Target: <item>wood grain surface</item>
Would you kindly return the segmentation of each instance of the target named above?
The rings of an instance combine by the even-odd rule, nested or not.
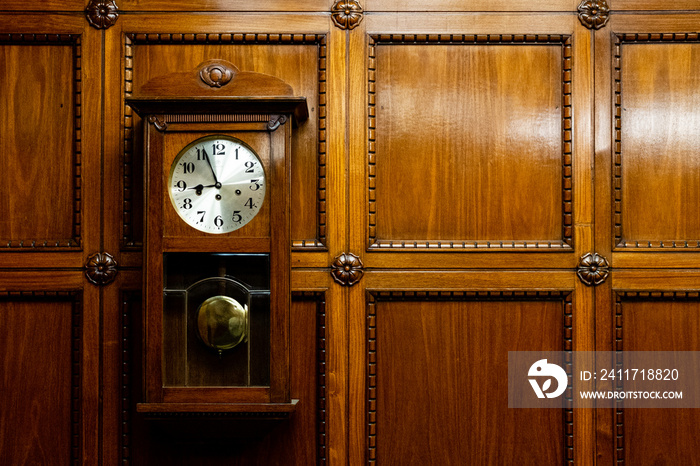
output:
[[[659,247],[661,242],[666,247],[685,247],[687,241],[691,247],[698,247],[700,238],[700,214],[696,201],[700,195],[700,155],[697,150],[700,140],[700,118],[694,110],[700,103],[697,90],[700,85],[700,43],[682,43],[685,37],[681,36],[675,41],[659,43],[653,41],[621,44],[619,62],[621,76],[619,81],[621,106],[616,107],[622,114],[617,120],[621,127],[620,156],[622,160],[616,170],[622,169],[619,175],[621,183],[620,214],[622,218],[620,240],[622,246],[646,246],[650,243]]]
[[[376,64],[370,75],[376,74],[373,91],[370,82],[370,91],[376,113],[376,128],[370,128],[370,151],[376,143],[375,161],[370,159],[370,236],[376,223],[376,240],[402,242],[438,240],[444,242],[562,242],[562,188],[564,184],[562,168],[563,97],[562,46],[494,45],[380,45],[376,45]],[[371,217],[376,208],[376,220]]]
[[[74,115],[80,114],[80,96],[75,94],[76,80],[80,80],[80,71],[76,69],[76,50],[72,41],[60,43],[0,45],[0,155],[5,176],[4,195],[0,197],[0,208],[5,213],[0,219],[0,237],[5,246],[8,242],[44,245],[55,246],[57,242],[65,247],[69,241],[75,246],[76,218],[74,214],[80,207],[79,181],[75,176],[79,173],[80,155],[75,152],[75,139],[80,137],[76,132]]]
[[[624,349],[699,351],[697,292],[700,288],[699,135],[700,18],[697,1],[610,0],[610,22],[596,32],[581,25],[576,13],[581,0],[429,0],[359,0],[364,13],[353,29],[339,29],[330,18],[333,1],[116,0],[119,18],[111,28],[97,31],[84,18],[89,0],[3,0],[0,13],[0,294],[0,464],[45,464],[320,465],[393,464],[697,464],[697,416],[689,410],[593,410],[532,412],[506,409],[500,378],[505,368],[501,354],[509,349],[560,349],[567,331],[574,350],[612,350],[620,330]],[[309,120],[294,130],[291,191],[291,289],[295,290],[288,329],[290,397],[299,400],[292,418],[259,437],[251,437],[252,423],[238,430],[233,439],[209,441],[182,433],[229,433],[211,418],[169,430],[142,418],[135,406],[143,401],[143,344],[161,345],[161,334],[143,334],[142,295],[146,185],[163,177],[144,177],[142,122],[124,102],[156,75],[188,71],[207,59],[228,60],[244,71],[261,72],[282,79],[309,102]],[[84,276],[85,258],[105,250],[119,263],[117,279],[105,288],[90,284]],[[605,255],[611,266],[609,279],[597,287],[586,287],[575,274],[579,258],[590,251]],[[355,253],[365,266],[363,280],[349,288],[335,283],[327,271],[340,253]],[[572,326],[566,331],[561,299],[498,300],[494,295],[528,293],[571,293]],[[180,249],[191,239],[173,216],[169,221],[176,236],[163,244]],[[72,298],[37,298],[47,289],[68,293]],[[368,365],[370,344],[376,344],[376,366]],[[479,364],[494,364],[494,373],[481,372]],[[370,392],[370,377],[376,375],[376,391]],[[465,299],[466,293],[481,293],[480,299]],[[73,301],[81,294],[80,315]],[[145,373],[159,376],[160,366]]]
[[[73,307],[69,301],[43,298],[20,300],[0,296],[0,353],[3,357],[0,366],[0,410],[2,414],[0,425],[0,461],[4,464],[52,464],[70,465],[79,457],[79,451],[73,441],[78,432],[72,421],[80,418],[77,401],[73,397],[77,388],[73,368],[79,367],[80,361],[74,357],[73,326],[79,323],[74,321]]]

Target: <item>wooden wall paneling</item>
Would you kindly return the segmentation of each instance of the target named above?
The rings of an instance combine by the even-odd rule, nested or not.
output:
[[[27,14],[0,14],[0,40],[3,107],[12,113],[3,117],[0,132],[2,160],[8,184],[4,202],[3,246],[0,254],[3,270],[0,274],[0,289],[11,315],[4,328],[12,354],[1,358],[15,361],[4,374],[9,394],[24,390],[28,404],[19,401],[3,409],[3,420],[26,416],[26,412],[36,412],[28,420],[36,424],[36,436],[28,435],[25,442],[2,435],[4,441],[18,446],[1,450],[15,456],[0,461],[13,463],[33,460],[26,447],[49,462],[99,464],[100,340],[100,301],[98,288],[87,282],[84,267],[88,256],[96,252],[100,245],[101,221],[100,173],[101,167],[101,56],[100,33],[88,26],[83,14]],[[57,398],[36,391],[35,377],[43,371],[59,385],[44,388],[57,391]],[[62,425],[68,435],[68,445],[60,432],[40,430],[42,426]],[[69,372],[54,378],[54,369],[66,368],[67,353]],[[53,324],[63,337],[45,333]],[[25,346],[31,342],[30,330],[37,336],[32,348]],[[68,338],[62,329],[70,328]]]
[[[113,26],[105,30],[104,41],[105,57],[116,57],[104,61],[104,113],[105,117],[104,134],[104,181],[103,186],[105,224],[111,226],[104,231],[103,242],[105,251],[118,251],[118,264],[123,267],[142,267],[141,247],[143,232],[143,177],[142,142],[141,132],[133,127],[135,115],[129,107],[124,105],[124,99],[132,90],[131,84],[133,60],[125,58],[133,53],[126,49],[122,26],[124,22],[121,17]]]
[[[405,31],[415,31],[418,23],[408,21],[405,16],[386,15],[368,18],[360,27],[370,31],[365,50],[367,107],[363,130],[351,122],[354,135],[365,134],[366,140],[354,142],[359,150],[366,150],[367,167],[352,169],[353,176],[364,172],[366,232],[369,250],[383,253],[367,255],[367,267],[390,267],[401,262],[401,267],[460,267],[467,259],[473,266],[525,268],[544,261],[555,267],[574,267],[577,257],[550,253],[558,249],[572,250],[575,223],[590,229],[592,210],[586,201],[591,198],[591,144],[584,135],[591,135],[590,100],[591,73],[589,32],[570,16],[553,17],[547,28],[552,34],[530,36],[521,33],[525,28],[506,17],[500,24],[491,15],[464,15],[460,26],[438,13],[421,19],[421,34],[404,35]],[[501,117],[485,118],[490,128],[477,134],[491,134],[495,119],[505,131],[503,138],[481,140],[470,136],[470,128],[479,122],[463,123],[477,112],[467,105],[456,107],[452,104],[450,77],[441,72],[413,78],[413,69],[435,70],[441,67],[436,61],[446,53],[472,71],[475,91],[485,99],[481,87],[492,80],[476,76],[485,69],[473,60],[487,60],[502,80],[489,91],[509,98],[508,111],[493,109]],[[515,80],[508,78],[510,70],[524,71],[517,63],[527,55],[526,69],[533,58],[527,54],[535,53],[549,65],[536,67],[551,80],[540,77],[527,90],[547,88],[551,106],[547,111],[550,119],[526,131],[518,121],[531,111],[541,113],[522,100],[519,105],[509,100],[525,92],[506,91]],[[531,164],[519,171],[510,150],[522,155],[521,162],[533,157],[543,157],[536,175]],[[536,250],[543,257],[525,254],[492,256],[480,252],[495,250],[500,252]],[[520,207],[510,196],[517,192],[538,192]],[[386,251],[418,252],[420,260],[404,261]],[[422,251],[470,251],[468,258],[439,254],[432,257]],[[533,133],[538,133],[537,148],[525,149]],[[509,154],[500,165],[492,158],[494,153]],[[359,85],[360,71],[354,72],[350,82]],[[591,246],[576,246],[577,252],[587,251]],[[529,180],[519,175],[524,171],[533,175]],[[437,28],[431,19],[444,19]],[[549,155],[543,155],[542,147],[551,148]],[[507,112],[517,106],[522,112]],[[362,185],[352,180],[352,189]],[[581,194],[574,190],[573,186],[581,186]],[[583,60],[572,55],[581,52]],[[483,159],[480,150],[490,154]],[[358,58],[354,71],[361,66]],[[572,41],[572,31],[579,36]],[[550,142],[544,147],[541,138]]]
[[[465,457],[476,463],[537,462],[556,464],[573,462],[575,437],[573,425],[576,415],[572,410],[507,410],[505,386],[494,381],[507,376],[507,351],[541,349],[557,351],[572,348],[572,297],[570,292],[438,291],[375,291],[367,292],[365,341],[366,423],[365,455],[368,464],[459,464]],[[524,439],[527,431],[538,434],[538,441]],[[527,430],[516,428],[520,421],[530,426]],[[492,368],[488,374],[481,369],[485,366]],[[534,453],[532,445],[538,445],[541,449]],[[544,431],[550,433],[546,440],[542,436]]]
[[[127,94],[152,77],[174,69],[192,68],[212,54],[233,62],[243,69],[249,69],[279,76],[291,84],[298,95],[307,95],[312,116],[296,133],[293,149],[296,155],[293,162],[293,201],[295,212],[292,225],[295,251],[325,251],[327,247],[327,199],[326,195],[327,125],[328,78],[327,41],[328,20],[304,22],[309,16],[295,16],[295,33],[289,34],[289,22],[282,27],[277,17],[251,16],[244,23],[239,16],[231,17],[229,22],[221,21],[223,14],[212,18],[201,17],[197,31],[234,31],[234,33],[189,34],[192,26],[172,16],[159,18],[158,27],[137,21],[141,17],[131,17],[121,25],[122,30],[136,35],[127,34],[125,49],[124,89]],[[137,178],[139,151],[131,149],[139,139],[127,140],[141,128],[138,118],[125,108],[125,206],[132,209],[139,204]],[[125,244],[138,247],[138,212],[124,211]],[[266,33],[253,33],[262,29]],[[307,22],[308,28],[302,29]]]
[[[100,229],[99,175],[100,171],[100,81],[85,78],[99,72],[99,35],[78,17],[1,15],[0,20],[0,46],[3,58],[0,72],[3,76],[2,108],[7,112],[2,119],[2,160],[6,168],[8,191],[1,202],[6,213],[0,223],[1,254],[24,251],[41,252],[58,251],[68,253],[74,261],[71,266],[82,266],[86,257],[97,249]],[[28,256],[9,254],[5,266],[32,267],[53,266],[52,257],[65,265],[67,260],[59,254],[36,256],[28,263]],[[82,255],[74,254],[82,249]]]
[[[300,2],[295,0],[274,0],[258,3],[246,0],[137,0],[126,2],[118,6],[125,11],[154,12],[171,11],[175,12],[188,11],[251,12],[257,13],[262,12],[274,13],[281,12],[329,12],[334,1],[328,0],[312,0]]]
[[[3,365],[0,371],[3,420],[0,432],[0,460],[4,464],[73,464],[81,460],[81,409],[79,396],[81,387],[82,297],[77,292],[9,294],[0,293],[0,314],[2,321],[0,336]]]
[[[643,11],[687,11],[692,13],[698,9],[697,1],[693,0],[680,0],[670,3],[657,0],[611,0],[607,3],[611,6],[611,12],[614,16],[615,11],[634,11],[638,12]]]
[[[102,395],[102,420],[101,424],[102,440],[101,449],[103,465],[121,464],[132,457],[131,444],[131,431],[134,420],[131,409],[134,397],[140,390],[140,375],[133,370],[138,367],[140,327],[141,288],[142,274],[141,269],[121,269],[115,281],[103,289],[102,298],[104,303],[102,311],[102,379],[110,382],[104,384]]]
[[[613,281],[619,272],[615,269],[608,280],[595,288],[595,322],[595,351],[611,351],[613,347],[614,335],[614,321],[611,315],[612,304],[611,304]],[[596,464],[610,465],[615,464],[615,433],[614,429],[615,421],[615,414],[613,409],[596,409],[594,413],[595,429],[595,452]],[[595,390],[605,390],[612,387],[611,383],[595,380]]]
[[[2,10],[9,11],[20,11],[24,12],[28,11],[39,12],[62,12],[69,11],[82,12],[85,8],[87,4],[87,0],[53,0],[29,2],[18,0],[5,0],[2,5]]]
[[[345,251],[355,254],[366,264],[367,192],[365,185],[367,178],[367,76],[367,25],[366,18],[353,29],[345,32],[347,49],[345,58],[347,67],[346,112],[347,138],[343,145],[346,153],[347,166],[346,231]],[[366,299],[365,295],[366,275],[355,285],[343,288],[345,295],[345,320],[347,335],[345,344],[346,358],[347,436],[347,465],[363,464],[366,460],[366,433],[363,421],[366,414],[365,374],[364,370],[365,352],[365,315]]]
[[[336,206],[344,206],[344,150],[330,141],[344,141],[345,59],[330,58],[344,55],[344,31],[331,30],[329,16],[289,15],[199,15],[196,26],[182,15],[123,15],[114,27],[106,32],[106,51],[123,57],[121,63],[107,63],[108,77],[106,109],[110,123],[105,143],[119,158],[118,175],[110,174],[113,184],[136,194],[140,189],[138,175],[133,169],[140,164],[138,135],[140,125],[123,106],[124,97],[153,76],[169,71],[190,69],[211,55],[229,60],[241,66],[279,76],[291,83],[297,94],[308,96],[313,117],[301,129],[298,153],[302,154],[295,182],[301,189],[301,200],[294,201],[293,211],[301,215],[295,231],[304,233],[294,253],[292,287],[304,291],[306,297],[294,305],[292,353],[297,347],[299,362],[292,367],[293,398],[301,398],[298,411],[288,426],[280,426],[264,440],[244,441],[236,451],[212,444],[206,453],[188,441],[171,452],[161,433],[127,411],[118,412],[115,393],[111,394],[111,427],[105,426],[104,433],[114,438],[115,417],[131,435],[122,435],[122,456],[135,464],[143,464],[165,457],[191,464],[199,463],[254,464],[265,461],[275,464],[325,464],[326,459],[336,462],[343,461],[346,441],[345,393],[343,367],[346,361],[343,290],[330,287],[328,247],[337,247],[344,238],[344,210]],[[138,225],[129,233],[129,222],[138,217],[139,199],[126,195],[126,216],[119,197],[110,199],[114,207],[110,216],[123,226],[122,217],[126,219],[126,230],[106,235],[111,244],[119,245],[131,268],[140,264]],[[317,331],[309,331],[308,308],[321,298],[333,312],[314,322],[324,322],[327,336],[323,363],[308,360],[308,341]],[[105,328],[105,340],[116,341],[119,337],[120,325],[110,324],[110,329]],[[323,399],[308,393],[308,383],[323,382]],[[119,361],[114,352],[104,359],[112,374]],[[322,366],[327,375],[322,378],[308,375]],[[111,319],[117,323],[119,310],[114,308]],[[336,196],[325,196],[324,190],[338,192]],[[112,293],[109,298],[115,302],[122,299]],[[132,395],[131,406],[139,393],[138,388]],[[128,376],[131,386],[139,380]],[[130,274],[139,273],[135,267]],[[125,349],[134,348],[123,343]]]
[[[700,26],[696,15],[619,15],[611,17],[609,33],[596,33],[596,73],[607,86],[600,86],[600,103],[597,107],[596,169],[602,195],[596,198],[597,243],[606,249],[612,248],[612,264],[617,267],[698,267],[697,255],[692,253],[698,246],[700,218],[692,205],[697,184],[692,174],[698,171],[697,159],[690,148],[699,144],[695,137],[697,122],[683,105],[692,104],[698,85],[695,69],[698,65],[695,56],[699,46],[698,33]],[[669,251],[675,254],[653,254],[659,251]],[[674,140],[672,147],[667,146],[669,140]]]
[[[377,445],[377,464],[410,464],[415,460],[419,464],[460,464],[456,456],[451,460],[440,455],[450,455],[458,446],[445,449],[428,447],[439,436],[427,435],[414,446],[422,451],[415,454],[415,459],[382,455],[378,438],[370,439],[367,435],[374,427],[360,423],[374,417],[366,411],[373,404],[368,399],[367,382],[373,366],[367,367],[368,351],[372,344],[367,316],[368,294],[374,294],[390,301],[397,296],[407,295],[431,303],[422,309],[433,316],[422,320],[422,332],[384,337],[384,345],[398,345],[403,347],[392,355],[402,354],[401,361],[393,360],[384,366],[401,366],[406,369],[392,369],[388,378],[394,385],[388,391],[395,391],[395,403],[404,403],[409,396],[402,391],[421,384],[404,381],[393,372],[402,371],[417,372],[412,352],[402,346],[416,345],[415,352],[420,352],[425,348],[436,348],[435,343],[444,339],[420,340],[430,333],[447,331],[448,325],[439,326],[433,319],[445,318],[440,303],[465,300],[465,286],[474,291],[473,298],[487,300],[499,295],[529,296],[537,294],[536,290],[545,294],[550,290],[574,290],[573,311],[571,334],[574,349],[580,351],[593,349],[592,312],[593,289],[585,286],[569,271],[550,271],[544,272],[464,270],[460,271],[410,271],[396,270],[367,270],[359,283],[350,288],[350,403],[350,464],[362,464],[367,460],[368,446]],[[593,411],[577,410],[571,420],[575,434],[571,440],[575,464],[593,464],[594,438]],[[424,425],[433,417],[427,415],[419,422],[410,421],[414,409],[404,406],[401,416],[391,416],[391,430],[395,429],[408,437],[417,432],[434,432]],[[443,424],[440,430],[445,436],[457,435],[464,436],[470,429],[454,424],[447,427],[444,416],[437,416]],[[465,371],[453,368],[442,377],[435,376],[434,386],[453,383],[458,374]],[[458,330],[455,323],[452,327],[453,337],[466,342],[475,338],[462,327]],[[442,393],[432,395],[421,402],[411,401],[410,406],[434,405],[436,400],[445,400]],[[415,313],[413,309],[396,310],[395,319],[412,319]],[[495,457],[477,457],[476,448],[467,456],[476,462],[495,462]],[[492,425],[483,418],[490,409],[478,414],[480,426]],[[360,307],[355,307],[360,295],[363,300],[365,312],[358,317]],[[482,334],[493,333],[477,326],[467,331]],[[469,354],[493,354],[485,348]],[[549,334],[538,327],[538,335]],[[448,363],[439,358],[432,363]],[[474,411],[454,409],[462,413]],[[366,381],[361,386],[356,380]],[[499,325],[509,325],[500,320]],[[392,437],[392,441],[402,441]],[[518,341],[531,341],[525,338]]]
[[[0,275],[0,351],[3,364],[0,368],[1,399],[5,402],[0,430],[0,461],[4,464],[48,463],[55,464],[99,464],[99,400],[100,390],[99,367],[99,328],[100,324],[98,287],[88,284],[82,271],[46,272],[2,271]]]
[[[350,230],[357,222],[350,207],[353,193],[348,184],[351,179],[347,173],[355,167],[350,161],[353,155],[349,141],[352,136],[349,130],[348,121],[352,114],[350,110],[355,100],[350,78],[351,66],[350,57],[355,49],[350,46],[355,36],[347,30],[331,27],[330,32],[328,75],[329,116],[327,179],[327,221],[329,237],[327,262],[317,271],[325,274],[329,289],[327,304],[329,310],[326,320],[327,339],[326,344],[326,363],[327,411],[326,422],[328,447],[327,456],[330,465],[349,465],[349,450],[353,445],[351,422],[352,412],[348,401],[352,391],[349,353],[351,348],[349,316],[353,309],[349,304],[349,290],[332,281],[328,268],[335,257],[344,252],[350,252]],[[311,277],[307,271],[304,275]]]
[[[699,176],[700,168],[695,152],[700,140],[697,134],[700,127],[700,121],[692,117],[694,108],[698,105],[697,90],[700,85],[700,60],[694,57],[700,52],[700,38],[698,34],[628,34],[620,33],[613,36],[614,122],[615,126],[613,180],[615,204],[614,237],[616,249],[638,248],[683,249],[700,247],[700,216],[694,206],[695,200],[700,194]]]
[[[574,225],[574,241],[575,256],[579,258],[591,251],[595,251],[595,203],[597,187],[595,183],[595,118],[594,111],[595,107],[594,50],[594,33],[579,24],[573,19],[572,72],[572,106],[575,117],[573,121],[573,142],[572,181],[575,188],[572,208]]]
[[[614,200],[612,192],[612,162],[611,157],[613,128],[612,123],[612,82],[610,34],[610,28],[606,27],[595,31],[594,36],[594,53],[593,57],[595,78],[597,83],[592,96],[595,100],[594,112],[595,124],[595,154],[594,158],[595,182],[594,209],[594,238],[595,250],[610,261],[612,257],[612,212]]]
[[[611,285],[603,288],[600,296],[596,331],[599,351],[698,351],[700,340],[697,323],[700,309],[696,279],[694,288],[688,288],[688,282],[682,277],[669,275],[664,281],[664,289],[643,286],[633,290],[634,276],[645,272],[619,272],[622,276]],[[613,409],[601,409],[596,412],[598,434],[597,457],[600,464],[645,464],[649,462],[660,462],[674,464],[691,464],[696,460],[697,439],[685,436],[692,432],[699,421],[696,413],[691,409],[624,409],[620,406]]]
[[[561,79],[570,79],[571,45],[569,37],[535,36],[441,36],[400,35],[384,36],[377,34],[369,38],[369,143],[369,249],[452,249],[571,248],[573,241],[571,213],[571,95],[569,82]],[[508,70],[519,70],[519,80],[509,75]],[[539,192],[537,197],[522,196],[529,192]],[[531,177],[521,176],[526,168]],[[528,138],[518,135],[522,129]]]
[[[468,11],[480,12],[491,11],[497,12],[504,11],[558,11],[562,12],[569,11],[575,11],[577,6],[580,1],[564,0],[544,1],[540,0],[526,1],[528,0],[507,1],[499,0],[490,2],[486,0],[479,0],[471,1],[466,4],[457,0],[436,0],[428,3],[415,0],[365,0],[362,4],[367,13],[378,12],[415,12],[419,15],[428,14],[432,11],[438,12],[453,11],[459,12]]]

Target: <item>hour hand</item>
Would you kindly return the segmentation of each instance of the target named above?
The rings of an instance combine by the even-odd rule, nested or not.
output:
[[[199,185],[192,187],[186,188],[188,189],[192,189],[196,191],[196,195],[201,195],[202,193],[203,188],[213,187],[216,185],[205,185],[199,184]]]

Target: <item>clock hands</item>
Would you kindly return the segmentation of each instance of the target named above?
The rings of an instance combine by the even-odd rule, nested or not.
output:
[[[187,188],[185,189],[192,190],[196,190],[196,194],[201,196],[203,188],[216,187],[218,186],[216,184],[210,185],[205,185],[199,184],[198,186],[192,187]]]
[[[204,152],[204,156],[211,171],[214,179],[215,184],[211,186],[205,186],[208,187],[215,187],[220,190],[221,184],[218,180],[215,172],[211,163],[209,156],[206,152]]]

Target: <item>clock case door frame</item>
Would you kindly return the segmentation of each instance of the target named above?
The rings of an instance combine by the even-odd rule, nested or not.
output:
[[[211,115],[191,114],[178,114],[162,114],[144,113],[144,139],[146,200],[145,204],[145,237],[146,261],[144,271],[144,380],[145,402],[137,406],[141,412],[237,411],[255,409],[251,407],[244,409],[238,403],[251,404],[290,403],[289,362],[290,255],[291,249],[290,206],[291,124],[277,124],[292,119],[292,113],[242,114],[220,115],[223,122],[211,122]],[[270,387],[163,387],[163,295],[164,283],[163,252],[207,252],[270,253]],[[260,131],[269,133],[270,154],[267,178],[270,207],[269,237],[251,238],[228,237],[224,234],[196,238],[197,246],[191,247],[193,237],[171,238],[164,242],[163,230],[164,206],[170,203],[165,190],[163,163],[165,159],[166,137],[176,132],[201,132],[203,136],[214,133],[233,136],[242,131]],[[278,110],[261,108],[261,112]]]

